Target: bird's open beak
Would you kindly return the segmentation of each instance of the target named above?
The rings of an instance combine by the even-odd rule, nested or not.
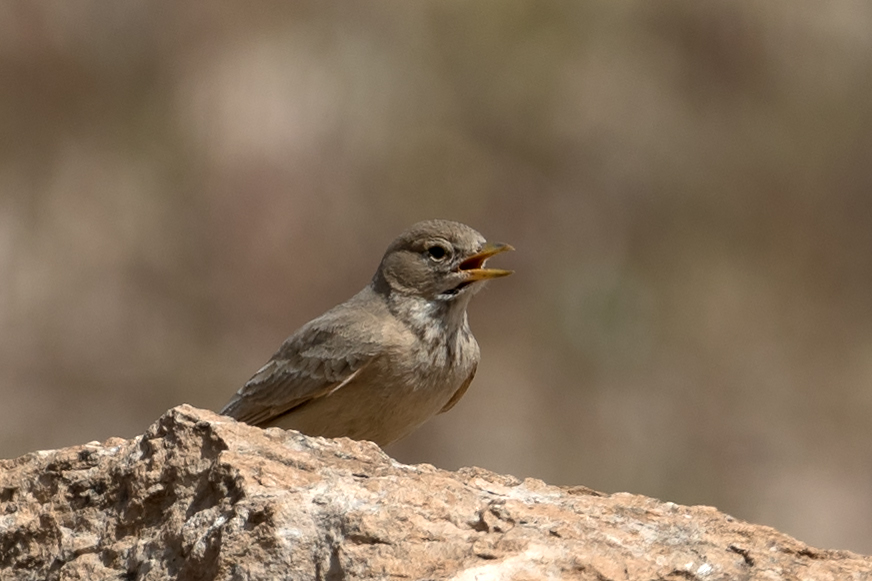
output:
[[[513,271],[500,269],[484,268],[486,261],[491,257],[502,252],[515,250],[511,245],[502,243],[486,243],[480,251],[466,259],[459,266],[459,270],[465,274],[469,282],[507,276],[513,273]]]

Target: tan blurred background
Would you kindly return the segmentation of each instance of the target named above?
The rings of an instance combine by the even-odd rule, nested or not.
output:
[[[544,2],[484,2],[4,2],[0,12],[0,457],[138,433],[177,403],[218,409],[294,328],[355,292],[368,281],[390,239],[417,219],[456,218],[519,250],[497,260],[518,274],[493,283],[471,305],[471,323],[484,352],[477,379],[462,403],[389,451],[404,462],[428,462],[447,469],[468,465],[609,491],[631,491],[681,503],[713,505],[740,518],[777,527],[817,546],[872,553],[872,6],[862,1]]]

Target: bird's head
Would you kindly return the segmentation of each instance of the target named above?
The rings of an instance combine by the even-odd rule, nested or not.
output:
[[[471,297],[489,279],[510,275],[513,271],[484,267],[489,257],[514,248],[508,244],[489,242],[477,231],[461,223],[444,220],[430,220],[417,223],[400,235],[387,249],[373,281],[375,288],[386,292],[418,296],[427,300],[452,302],[458,299]]]

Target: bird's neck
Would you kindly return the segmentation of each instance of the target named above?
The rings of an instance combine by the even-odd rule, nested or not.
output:
[[[459,331],[468,331],[468,322],[466,310],[471,294],[463,293],[449,300],[439,299],[428,299],[418,296],[393,293],[388,296],[388,307],[393,314],[407,325],[419,336],[426,340],[439,341],[454,337]]]

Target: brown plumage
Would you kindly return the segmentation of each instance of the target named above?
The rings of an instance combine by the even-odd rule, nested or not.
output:
[[[496,253],[513,249],[508,244],[488,243],[478,232],[460,223],[442,220],[430,220],[413,225],[389,246],[371,282],[358,294],[301,327],[284,342],[272,358],[241,388],[220,412],[252,425],[291,428],[310,435],[371,440],[384,446],[406,435],[435,414],[450,410],[462,396],[473,378],[479,359],[479,347],[469,329],[466,311],[469,301],[488,279],[506,276],[512,271],[484,268],[485,261]]]

